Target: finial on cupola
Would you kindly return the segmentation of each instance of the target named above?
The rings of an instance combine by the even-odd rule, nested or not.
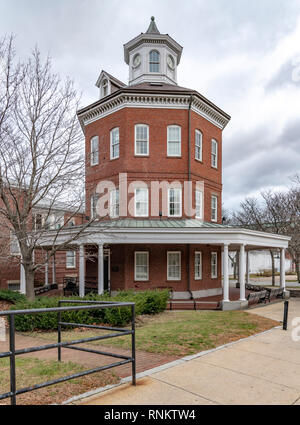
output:
[[[160,34],[160,33],[156,25],[155,21],[155,17],[153,16],[151,16],[151,20],[148,30],[147,29],[146,33],[151,34]]]

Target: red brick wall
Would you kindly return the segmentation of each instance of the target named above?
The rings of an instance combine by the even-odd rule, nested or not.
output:
[[[111,289],[114,290],[121,288],[130,289],[150,289],[160,287],[173,287],[173,291],[187,291],[188,287],[188,271],[187,267],[188,249],[187,245],[150,245],[114,245],[111,247],[112,257],[112,265],[119,267],[119,273],[111,273]],[[196,245],[190,245],[190,267],[191,289],[192,291],[216,288],[221,288],[221,248],[216,246]],[[143,282],[134,280],[134,251],[149,251],[149,281]],[[181,281],[171,281],[167,280],[167,251],[181,251]],[[195,251],[202,251],[202,280],[195,280],[194,256]],[[215,280],[211,278],[211,252],[218,252],[218,258],[217,266],[218,276]],[[119,256],[122,251],[124,255]],[[122,278],[124,283],[124,287],[122,284]]]
[[[161,181],[165,180],[170,182],[176,180],[183,182],[188,180],[188,110],[125,108],[86,126],[86,194],[87,204],[86,213],[90,216],[90,196],[95,190],[98,183],[102,180],[110,180],[117,185],[119,173],[127,173],[128,181],[141,180],[148,182],[155,180]],[[211,194],[215,192],[218,196],[218,222],[221,223],[222,187],[222,134],[221,130],[208,121],[192,111],[191,116],[191,180],[196,181],[204,181],[205,188],[204,217],[205,221],[210,221],[211,215]],[[139,123],[149,124],[149,157],[135,157],[134,152],[134,126]],[[181,158],[167,157],[167,126],[174,124],[181,125]],[[119,126],[120,136],[120,155],[118,159],[110,160],[110,130]],[[90,167],[90,138],[99,135],[99,165]],[[203,137],[203,162],[195,160],[195,129],[201,130]],[[211,167],[211,141],[213,137],[218,143],[218,169]]]

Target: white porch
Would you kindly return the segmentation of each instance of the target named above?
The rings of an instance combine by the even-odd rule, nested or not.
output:
[[[248,270],[247,253],[251,250],[277,248],[281,253],[281,287],[285,290],[285,250],[288,246],[289,237],[267,233],[202,222],[198,220],[143,220],[125,219],[98,223],[81,234],[79,238],[71,243],[78,245],[79,253],[79,286],[80,296],[84,296],[85,278],[85,263],[84,246],[89,245],[98,246],[98,293],[102,294],[104,290],[103,273],[103,266],[104,246],[118,244],[197,244],[221,247],[223,252],[223,295],[222,306],[224,310],[245,308],[248,304],[245,294],[245,286]],[[239,269],[240,297],[238,301],[230,301],[229,290],[229,250],[239,249]],[[55,243],[59,244],[69,239],[77,228],[68,228],[59,235]],[[43,246],[51,245],[51,230],[45,239],[41,242]]]

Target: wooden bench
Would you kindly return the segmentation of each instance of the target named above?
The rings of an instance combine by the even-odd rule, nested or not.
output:
[[[64,296],[65,296],[67,292],[71,292],[71,295],[79,295],[79,290],[78,281],[77,277],[64,277],[63,280],[63,290]]]
[[[268,299],[270,303],[271,298],[279,298],[283,299],[283,288],[263,288],[267,290],[268,294]]]
[[[259,292],[252,292],[248,294],[247,299],[249,304],[253,304],[257,302],[257,303],[266,302],[268,295],[268,291],[264,290],[263,290]]]
[[[258,285],[248,284],[246,284],[245,287],[245,289],[255,292],[259,292],[266,289],[267,288],[264,288]]]

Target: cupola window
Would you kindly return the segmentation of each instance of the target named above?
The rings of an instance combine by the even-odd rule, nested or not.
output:
[[[152,50],[149,55],[149,58],[150,72],[154,72],[158,73],[159,72],[160,58],[159,52],[155,50]]]

